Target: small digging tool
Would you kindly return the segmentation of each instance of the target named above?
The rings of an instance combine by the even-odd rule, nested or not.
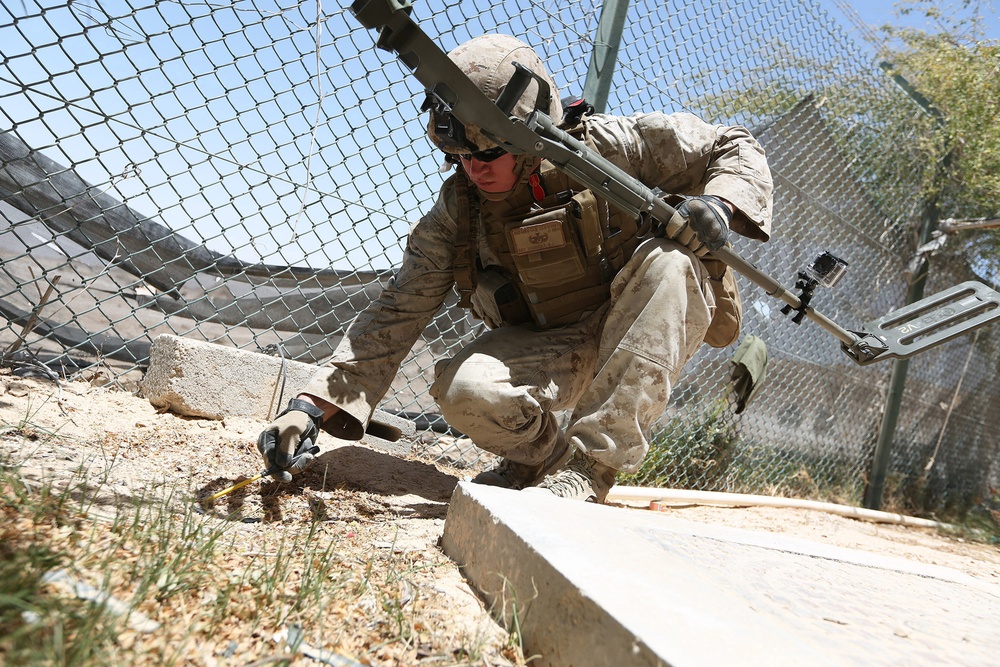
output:
[[[272,465],[251,478],[246,479],[203,499],[203,501],[214,501],[247,485],[281,470],[278,466]],[[321,449],[317,446],[311,444],[312,440],[308,440],[304,448],[300,446],[289,465],[294,465],[298,458],[304,454],[317,454]]]

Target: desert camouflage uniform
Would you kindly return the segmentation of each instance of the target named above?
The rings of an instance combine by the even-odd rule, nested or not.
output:
[[[576,323],[548,330],[529,325],[496,327],[471,342],[452,359],[437,363],[432,394],[450,425],[470,436],[478,446],[517,462],[533,465],[545,459],[565,439],[593,459],[619,471],[636,469],[647,451],[646,431],[666,408],[669,394],[682,369],[703,342],[716,308],[705,265],[688,249],[670,240],[652,237],[644,240],[611,283],[610,298],[595,310],[584,312]],[[358,437],[376,405],[387,392],[403,359],[453,288],[457,209],[452,178],[446,183],[433,207],[410,231],[403,262],[383,294],[350,327],[329,365],[320,370],[304,391],[340,407],[348,432]],[[762,149],[744,128],[710,125],[688,114],[649,113],[626,117],[595,115],[589,121],[590,137],[602,155],[643,182],[666,193],[716,195],[734,204],[733,231],[764,241],[770,234],[772,182]],[[561,433],[552,411],[573,409],[567,429]],[[489,265],[491,249],[480,243],[480,260]]]

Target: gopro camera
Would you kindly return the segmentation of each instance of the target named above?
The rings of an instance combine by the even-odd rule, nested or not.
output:
[[[824,251],[813,261],[812,265],[806,268],[806,274],[816,283],[826,288],[832,288],[846,274],[848,263],[832,254],[828,252]]]

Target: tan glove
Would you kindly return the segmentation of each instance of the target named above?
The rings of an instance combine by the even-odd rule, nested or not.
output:
[[[291,399],[287,407],[259,436],[257,446],[264,459],[272,477],[277,480],[286,482],[291,481],[293,475],[304,470],[311,464],[319,450],[315,443],[323,417],[323,410],[302,399]]]
[[[665,236],[692,250],[699,258],[725,245],[728,235],[728,228],[732,215],[728,205],[721,199],[712,195],[702,195],[686,199],[676,207],[676,213],[665,227]]]

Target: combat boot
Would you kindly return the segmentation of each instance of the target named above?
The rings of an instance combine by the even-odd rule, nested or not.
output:
[[[565,439],[560,438],[555,447],[554,451],[541,463],[531,465],[513,461],[507,458],[503,458],[492,468],[482,472],[471,479],[473,483],[519,490],[529,487],[537,483],[552,471],[561,467],[569,456],[569,446]]]
[[[576,451],[566,465],[561,469],[547,476],[536,486],[523,489],[530,492],[550,494],[559,497],[603,504],[615,480],[616,470],[589,458],[581,452]]]

